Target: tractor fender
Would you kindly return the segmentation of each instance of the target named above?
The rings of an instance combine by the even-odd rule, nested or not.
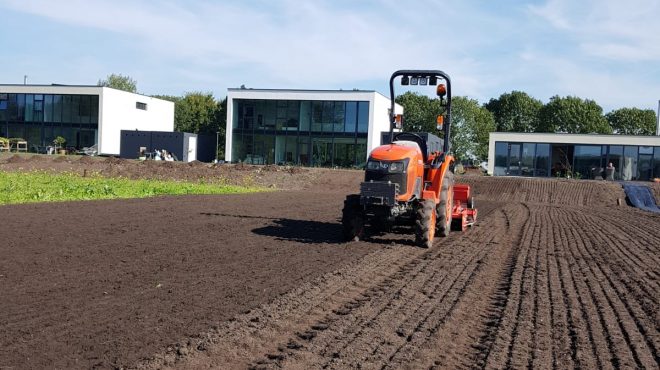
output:
[[[437,195],[436,192],[435,192],[431,190],[424,190],[422,193],[422,198],[423,200],[432,199],[436,205],[437,203],[438,205],[439,199]]]

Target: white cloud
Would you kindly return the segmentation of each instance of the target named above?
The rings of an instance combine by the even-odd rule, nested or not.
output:
[[[94,49],[84,57],[81,72],[91,74],[95,83],[99,72],[128,74],[138,79],[140,88],[152,93],[180,93],[193,90],[212,90],[219,96],[225,95],[226,87],[305,88],[374,88],[385,93],[388,76],[395,70],[405,68],[443,69],[452,76],[455,95],[468,95],[482,102],[512,90],[526,91],[545,101],[554,94],[589,97],[610,108],[623,104],[638,105],[658,97],[659,78],[645,79],[642,69],[649,69],[660,60],[660,44],[654,40],[660,33],[656,20],[660,7],[656,0],[634,0],[630,2],[549,0],[540,5],[505,5],[463,0],[417,0],[404,3],[393,0],[278,1],[272,2],[199,0],[195,1],[64,0],[54,3],[44,0],[0,0],[0,7],[26,14],[29,21],[35,16],[68,26],[74,30],[93,30],[104,38],[97,47],[120,49],[122,56],[116,60],[93,60]],[[614,98],[607,90],[609,83],[627,87],[627,95]],[[53,68],[54,80],[62,81],[61,73],[69,70]],[[58,60],[50,65],[63,66]],[[12,56],[19,64],[21,56]]]
[[[635,0],[631,1],[603,0],[574,1],[570,0],[550,0],[541,6],[529,6],[530,12],[546,21],[576,43],[586,55],[606,58],[617,61],[660,61],[660,44],[657,39],[660,34],[660,3],[656,0]]]

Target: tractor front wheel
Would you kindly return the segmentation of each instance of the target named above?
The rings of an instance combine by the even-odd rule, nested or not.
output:
[[[342,211],[342,221],[343,235],[346,241],[347,240],[359,241],[364,235],[364,213],[361,205],[360,204],[360,195],[348,195],[344,202],[344,207]]]
[[[415,227],[415,234],[416,244],[423,248],[431,248],[434,239],[436,226],[436,213],[434,201],[426,199],[419,203],[416,210]]]

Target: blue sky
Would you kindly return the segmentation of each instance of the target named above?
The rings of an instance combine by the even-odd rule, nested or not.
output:
[[[94,84],[112,72],[128,75],[137,80],[140,93],[180,95],[189,91],[208,91],[223,99],[228,87],[325,89],[366,89],[388,94],[387,82],[391,73],[398,69],[442,69],[452,77],[454,95],[467,95],[483,103],[513,89],[523,91],[545,102],[553,95],[572,95],[595,100],[607,111],[623,107],[656,108],[660,97],[660,0],[547,0],[543,1],[483,0],[353,0],[207,1],[191,0],[0,0],[0,83],[22,83],[25,74],[31,84]]]

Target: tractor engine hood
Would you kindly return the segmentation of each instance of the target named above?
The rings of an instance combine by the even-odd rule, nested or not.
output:
[[[415,145],[407,145],[408,141],[406,144],[396,142],[392,144],[383,145],[376,148],[371,152],[370,157],[371,159],[383,161],[393,161],[400,160],[408,158],[411,159],[417,156],[421,156],[421,151],[416,143],[410,142]]]

